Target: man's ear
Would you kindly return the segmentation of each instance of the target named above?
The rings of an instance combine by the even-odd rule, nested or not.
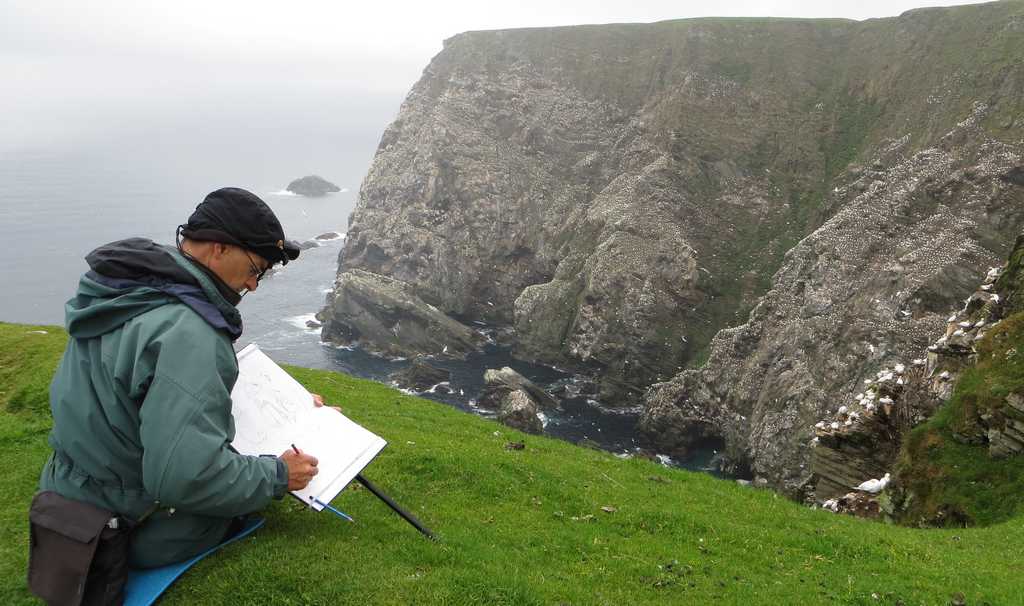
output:
[[[226,244],[218,242],[212,242],[212,252],[214,257],[219,259],[229,253],[229,248]]]

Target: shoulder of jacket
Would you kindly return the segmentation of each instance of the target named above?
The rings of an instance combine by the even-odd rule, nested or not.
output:
[[[222,366],[226,360],[229,367],[237,367],[234,350],[227,334],[213,327],[195,311],[184,303],[174,302],[146,312],[129,321],[137,324],[145,331],[147,340],[178,348],[186,348],[192,350],[202,359],[202,348],[213,348]]]

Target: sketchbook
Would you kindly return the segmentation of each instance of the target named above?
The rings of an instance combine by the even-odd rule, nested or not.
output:
[[[319,472],[304,489],[291,493],[318,512],[336,497],[387,444],[385,440],[352,421],[338,411],[327,406],[317,408],[310,393],[261,351],[257,344],[250,344],[238,354],[239,375],[231,394],[235,433],[232,447],[241,454],[278,456],[295,445],[303,452],[317,457]]]

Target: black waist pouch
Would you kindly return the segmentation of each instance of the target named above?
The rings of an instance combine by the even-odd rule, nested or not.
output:
[[[115,516],[112,512],[89,504],[65,498],[55,492],[43,491],[34,496],[30,510],[30,545],[28,579],[29,590],[52,606],[65,606],[122,604],[125,583],[127,579],[129,535],[128,528],[110,528],[108,522]]]

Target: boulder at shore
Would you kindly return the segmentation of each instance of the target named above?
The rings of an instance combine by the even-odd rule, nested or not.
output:
[[[293,193],[310,197],[317,197],[340,191],[338,186],[316,175],[311,175],[294,180],[287,186],[286,190]]]
[[[515,391],[521,391],[528,395],[529,399],[534,402],[535,408],[552,409],[559,408],[560,404],[555,398],[519,373],[507,366],[499,370],[491,369],[486,370],[484,376],[485,386],[478,402],[481,407],[500,410],[504,405],[509,394]]]
[[[328,295],[328,305],[321,313],[324,326],[322,335],[324,340],[339,344],[359,344],[393,355],[428,354],[460,357],[484,345],[483,337],[447,316],[432,305],[419,298],[406,283],[396,279],[359,270],[342,273],[336,280],[333,292]]]
[[[450,371],[429,365],[421,359],[415,359],[409,367],[392,374],[389,378],[400,386],[420,392],[426,391],[437,385],[450,381]]]
[[[528,433],[539,434],[543,432],[543,424],[538,415],[537,403],[522,389],[509,392],[504,399],[498,417],[499,421],[508,426]]]

